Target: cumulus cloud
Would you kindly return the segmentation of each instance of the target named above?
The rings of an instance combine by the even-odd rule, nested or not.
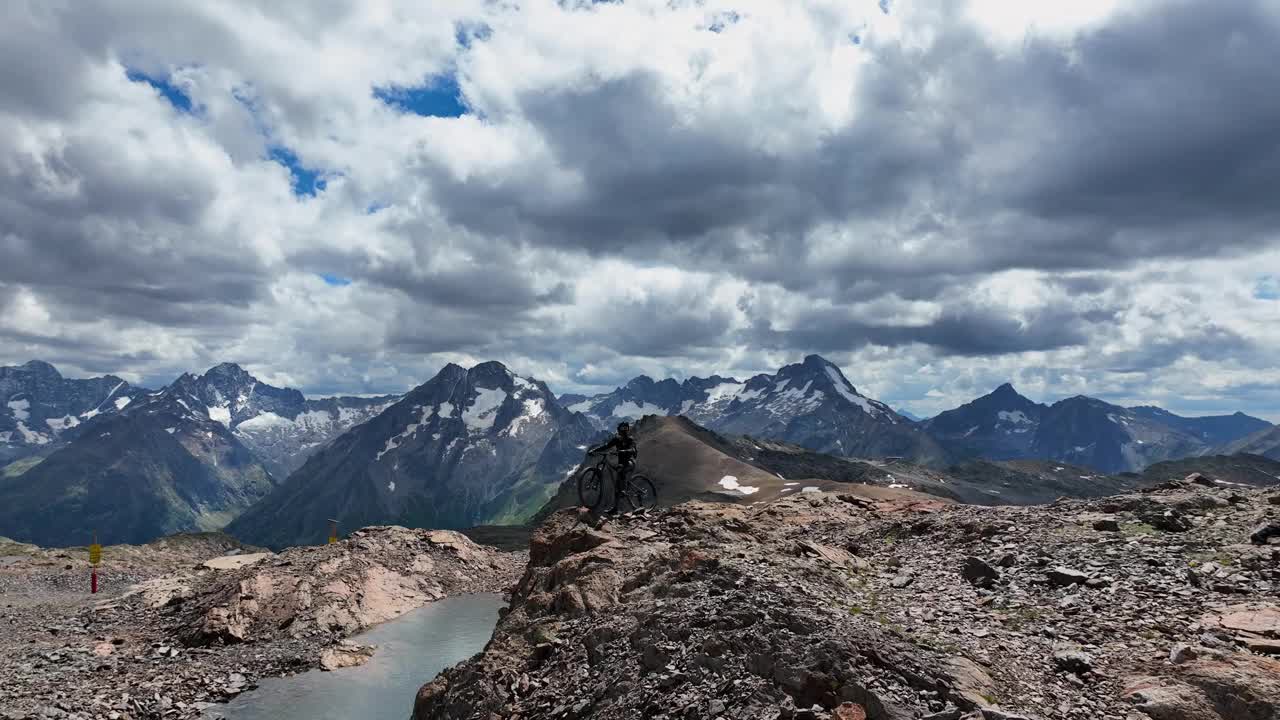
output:
[[[616,3],[325,1],[292,8],[279,3],[103,2],[8,3],[0,20],[0,363],[45,358],[73,373],[113,372],[158,386],[182,371],[237,360],[267,379],[317,393],[400,391],[430,377],[443,363],[499,359],[564,391],[604,390],[635,375],[754,374],[820,351],[840,363],[861,390],[925,415],[1010,381],[1040,401],[1081,392],[1193,411],[1245,410],[1280,420],[1276,394],[1266,391],[1280,340],[1274,277],[1280,274],[1280,213],[1271,192],[1280,180],[1280,99],[1263,89],[1280,82],[1280,9],[1265,0],[1210,4],[1171,0],[1018,3],[940,0],[761,2],[630,0]]]

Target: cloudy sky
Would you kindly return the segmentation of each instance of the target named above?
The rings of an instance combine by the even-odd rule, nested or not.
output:
[[[0,5],[0,365],[45,358],[73,376],[112,372],[153,386],[224,360],[240,362],[265,380],[315,393],[401,391],[427,379],[445,363],[497,359],[562,391],[607,390],[635,375],[753,374],[819,353],[841,365],[860,391],[922,415],[957,405],[1008,380],[1036,401],[1085,393],[1128,404],[1153,402],[1190,415],[1241,409],[1280,422],[1280,1],[1211,2],[960,0],[628,0],[612,3],[541,0],[210,2],[203,0],[10,0]]]

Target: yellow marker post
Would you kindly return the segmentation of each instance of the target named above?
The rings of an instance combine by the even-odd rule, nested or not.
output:
[[[89,547],[89,552],[91,567],[91,594],[96,594],[98,590],[98,583],[97,570],[101,560],[102,550],[101,545],[97,542],[96,529],[93,533],[93,542]]]
[[[337,531],[338,521],[335,519],[328,519],[329,527],[328,543],[331,544],[338,542]]]

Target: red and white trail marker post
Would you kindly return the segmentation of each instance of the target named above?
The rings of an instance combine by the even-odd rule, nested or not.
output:
[[[91,594],[96,594],[98,590],[98,567],[101,561],[102,547],[98,544],[96,530],[93,532],[93,542],[89,547],[89,552],[91,567]]]

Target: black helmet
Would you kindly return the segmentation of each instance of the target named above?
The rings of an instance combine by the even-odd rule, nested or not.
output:
[[[617,425],[617,429],[620,433],[625,430],[630,430],[630,423],[626,421],[622,421]]]

